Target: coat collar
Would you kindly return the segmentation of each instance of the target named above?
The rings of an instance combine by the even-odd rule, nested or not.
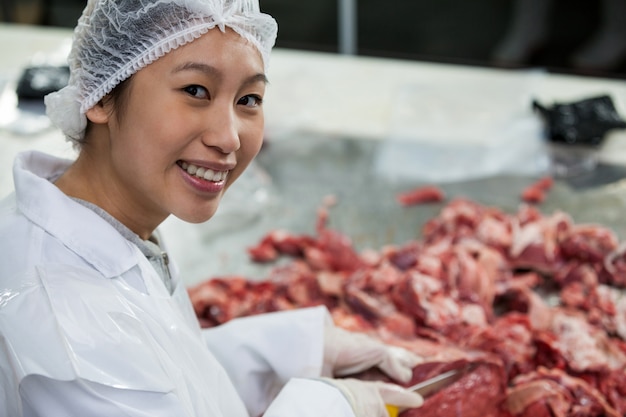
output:
[[[37,151],[18,153],[13,168],[17,207],[28,219],[56,238],[106,277],[110,278],[118,276],[135,266],[138,261],[136,255],[137,249],[108,223],[93,211],[74,201],[55,186],[52,182],[68,168],[73,161],[54,157]]]

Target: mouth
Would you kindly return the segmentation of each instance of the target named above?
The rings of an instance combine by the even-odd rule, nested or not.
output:
[[[219,183],[225,181],[229,172],[228,170],[224,171],[217,171],[210,169],[202,167],[197,166],[183,161],[179,161],[178,165],[190,175],[200,179],[203,179],[210,182]]]

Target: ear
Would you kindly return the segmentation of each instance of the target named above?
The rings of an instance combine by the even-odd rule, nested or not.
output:
[[[102,101],[100,101],[86,112],[85,114],[88,120],[95,124],[104,124],[108,122],[110,116],[109,111],[103,104]]]

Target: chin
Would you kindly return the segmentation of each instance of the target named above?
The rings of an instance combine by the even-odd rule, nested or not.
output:
[[[216,212],[217,208],[213,209],[200,212],[191,212],[171,213],[176,217],[186,222],[194,224],[198,224],[203,223],[209,220],[213,217]]]

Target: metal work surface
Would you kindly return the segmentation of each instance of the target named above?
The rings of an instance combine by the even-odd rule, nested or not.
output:
[[[393,178],[393,167],[386,170],[379,167],[378,160],[384,142],[313,136],[302,134],[285,140],[271,141],[265,145],[253,166],[227,194],[216,216],[203,225],[189,225],[173,220],[165,227],[174,240],[172,250],[180,265],[184,279],[189,285],[216,276],[239,274],[254,279],[262,279],[272,266],[252,265],[245,249],[255,244],[267,233],[276,229],[283,229],[296,234],[314,234],[317,210],[328,195],[335,196],[337,204],[330,209],[329,226],[350,237],[357,249],[371,248],[378,249],[387,244],[399,244],[420,237],[420,230],[425,221],[437,215],[440,209],[453,198],[466,197],[484,205],[494,206],[512,214],[521,204],[520,195],[523,189],[538,178],[515,175],[501,175],[467,181],[438,184],[447,193],[445,202],[402,207],[396,200],[397,193],[425,184],[417,178]],[[626,169],[619,166],[599,165],[594,171],[564,180],[557,180],[540,208],[546,215],[560,209],[569,213],[577,223],[595,223],[610,227],[622,239],[626,238],[626,180]]]

